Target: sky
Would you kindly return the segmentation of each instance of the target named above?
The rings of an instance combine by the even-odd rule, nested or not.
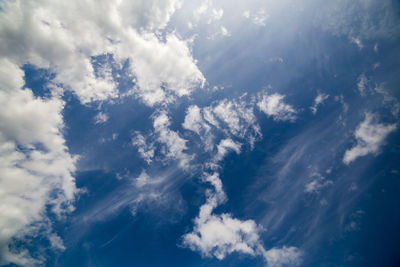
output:
[[[275,266],[400,266],[400,122],[400,2],[396,0],[303,0],[196,1],[184,0],[102,0],[96,1],[0,0],[0,266]]]

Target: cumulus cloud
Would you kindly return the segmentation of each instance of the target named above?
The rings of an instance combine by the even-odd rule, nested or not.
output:
[[[73,209],[72,202],[77,191],[73,174],[75,170],[76,157],[69,155],[62,132],[64,125],[61,113],[65,103],[56,97],[45,99],[35,97],[29,88],[22,89],[24,84],[23,73],[15,63],[3,58],[0,63],[0,171],[1,175],[0,184],[0,197],[1,201],[0,208],[0,260],[1,265],[11,263],[23,265],[31,265],[38,262],[30,256],[26,250],[10,251],[10,246],[14,241],[22,239],[26,236],[39,234],[37,225],[47,222],[46,206],[52,207],[52,212],[59,216]],[[63,247],[51,231],[46,231],[49,241],[56,247]]]
[[[300,250],[298,248],[294,247],[288,247],[284,246],[281,248],[273,248],[267,251],[265,251],[264,256],[267,262],[269,267],[294,266],[296,266],[301,264],[302,260],[302,254]]]
[[[343,159],[344,164],[348,164],[360,157],[370,154],[379,154],[380,148],[384,145],[384,141],[388,135],[392,132],[396,130],[397,126],[396,124],[386,124],[378,123],[376,116],[370,113],[366,113],[364,121],[362,121],[355,131],[354,135],[357,141],[356,145],[350,149],[346,150]]]
[[[267,115],[273,117],[273,119],[278,121],[281,120],[294,120],[296,117],[296,112],[294,108],[290,105],[285,103],[283,100],[285,96],[282,95],[277,93],[271,94],[273,95],[262,94],[259,101],[258,100],[257,105],[261,111],[265,113]]]
[[[202,86],[205,80],[191,55],[188,41],[180,40],[175,33],[167,33],[162,40],[155,32],[165,28],[171,16],[181,5],[181,1],[174,0],[164,1],[153,0],[151,1],[104,1],[90,2],[70,1],[63,3],[57,3],[53,1],[10,1],[4,4],[0,22],[0,51],[19,66],[29,63],[39,68],[49,69],[55,76],[52,82],[56,84],[62,84],[64,89],[73,91],[83,103],[99,100],[105,100],[118,96],[117,84],[113,79],[111,66],[96,73],[92,63],[92,58],[101,55],[110,54],[112,59],[121,64],[127,60],[130,61],[130,73],[135,76],[137,82],[133,92],[148,105],[171,101],[176,97],[187,95],[195,88]]]
[[[256,254],[257,247],[259,240],[258,232],[256,224],[252,220],[242,221],[232,218],[230,214],[214,215],[209,215],[201,214],[205,217],[196,218],[196,223],[194,231],[184,236],[184,244],[188,245],[192,250],[196,250],[200,252],[205,256],[210,256],[212,255],[221,260],[228,254],[235,252],[239,252],[252,255]]]
[[[310,108],[313,114],[316,114],[318,109],[318,106],[322,104],[325,100],[329,98],[329,95],[321,93],[318,93],[317,97],[314,100],[313,106],[311,107]]]
[[[183,245],[201,253],[205,257],[215,257],[220,260],[224,259],[228,255],[234,252],[246,254],[253,256],[262,256],[269,266],[297,265],[301,263],[301,253],[299,249],[295,247],[291,247],[273,248],[266,251],[261,242],[259,234],[263,229],[252,220],[241,220],[234,218],[229,213],[213,214],[213,210],[221,203],[226,200],[225,195],[222,189],[222,184],[217,173],[205,174],[206,178],[204,180],[212,184],[214,188],[214,192],[208,190],[207,201],[200,209],[199,215],[196,219],[193,231],[183,236]]]
[[[172,15],[181,5],[181,0],[158,1],[107,1],[85,2],[79,1],[57,2],[44,0],[30,1],[4,1],[1,5],[0,20],[0,128],[0,165],[2,176],[0,180],[0,197],[2,201],[0,208],[0,265],[12,263],[26,266],[39,263],[24,249],[10,250],[13,244],[26,236],[39,234],[35,225],[47,221],[46,207],[52,207],[52,211],[59,216],[73,209],[72,202],[77,191],[73,175],[77,158],[69,154],[62,132],[64,126],[62,114],[64,103],[59,97],[64,89],[72,91],[83,104],[119,97],[118,84],[114,79],[113,71],[125,62],[129,62],[128,75],[135,78],[135,86],[131,91],[147,105],[168,103],[179,97],[189,95],[195,88],[202,87],[206,80],[196,65],[196,60],[192,57],[190,41],[180,39],[174,32],[159,34],[167,25]],[[49,98],[36,98],[29,88],[25,88],[22,67],[27,64],[48,70],[52,75],[46,86],[52,91]],[[166,147],[166,157],[182,158],[185,141],[164,125],[156,123],[156,132],[159,139]],[[145,146],[145,140],[138,135],[134,143],[149,163],[155,154],[152,146]],[[47,235],[52,246],[59,249],[63,248],[62,240],[48,230]],[[107,63],[100,66],[96,66],[96,57],[109,55]],[[108,119],[105,113],[99,113],[94,123],[103,123]]]
[[[219,164],[229,151],[233,151],[239,155],[243,142],[253,144],[255,139],[261,135],[253,110],[254,102],[246,103],[241,99],[229,101],[225,99],[205,108],[194,106],[188,108],[184,122],[183,127],[200,135],[209,134],[213,130],[220,130],[225,138],[222,138],[216,146],[216,150],[209,150],[211,156],[209,161],[202,164],[204,170],[203,181],[210,184],[212,188],[206,190],[206,201],[200,208],[199,215],[195,218],[193,230],[183,236],[183,245],[200,253],[205,257],[215,257],[220,260],[234,252],[263,257],[269,266],[281,266],[287,264],[296,265],[301,262],[301,253],[297,248],[293,247],[274,248],[270,250],[265,250],[260,239],[260,233],[263,229],[252,220],[239,220],[229,213],[215,214],[214,209],[227,200],[221,179],[216,171],[220,168]],[[228,131],[222,131],[225,127],[221,125],[227,125]],[[231,136],[243,141],[234,141]]]

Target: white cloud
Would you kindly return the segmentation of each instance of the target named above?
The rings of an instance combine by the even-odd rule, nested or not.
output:
[[[236,101],[229,101],[226,99],[217,103],[217,105],[211,110],[215,115],[228,126],[231,134],[238,137],[243,138],[248,134],[252,135],[253,140],[254,139],[261,136],[260,130],[255,116],[253,112],[253,103],[251,102],[249,104],[242,100]],[[249,133],[251,129],[253,133]]]
[[[0,20],[0,52],[19,66],[28,63],[40,68],[49,68],[55,75],[52,83],[63,85],[64,89],[73,91],[83,103],[98,100],[106,100],[118,96],[117,85],[112,76],[111,66],[104,65],[97,74],[91,62],[93,57],[110,53],[117,64],[129,59],[131,74],[135,76],[137,81],[134,93],[148,105],[171,101],[175,98],[190,94],[193,89],[202,86],[205,80],[191,55],[188,41],[180,40],[175,33],[167,33],[164,39],[159,38],[156,32],[165,28],[171,16],[181,5],[181,1],[174,0],[164,1],[155,0],[147,1],[97,1],[96,4],[90,2],[70,1],[62,3],[44,0],[45,1],[10,1],[4,4]]]
[[[358,78],[358,80],[357,87],[360,94],[360,95],[365,96],[367,88],[368,82],[367,78],[366,78],[365,74],[361,74]]]
[[[240,153],[241,144],[238,143],[233,141],[232,139],[224,139],[222,140],[221,140],[217,147],[217,153],[215,158],[217,162],[218,161],[222,160],[223,157],[228,153],[228,149],[235,151],[237,154],[241,154]]]
[[[170,123],[169,117],[167,116],[166,112],[161,112],[154,117],[153,125],[156,133],[158,142],[165,145],[166,151],[162,153],[168,158],[178,160],[180,168],[187,169],[189,168],[189,163],[193,157],[182,151],[187,150],[186,141],[188,140],[182,139],[178,133],[169,129]]]
[[[235,252],[239,252],[252,255],[255,255],[259,240],[257,225],[252,220],[242,221],[232,218],[230,214],[223,214],[221,215],[207,215],[207,217],[200,217],[196,219],[196,224],[193,232],[184,236],[184,244],[188,246],[193,250],[196,250],[200,252],[205,256],[210,256],[212,255],[219,259],[223,259],[228,254]]]
[[[351,42],[357,45],[357,46],[360,50],[364,47],[360,38],[352,37],[350,39]]]
[[[214,192],[208,191],[207,197],[207,201],[200,209],[199,215],[196,219],[193,231],[183,236],[183,244],[193,250],[199,252],[206,257],[215,257],[220,260],[224,259],[228,255],[235,252],[257,256],[263,256],[268,266],[279,267],[285,265],[297,265],[301,263],[301,253],[299,249],[294,247],[273,248],[269,250],[265,250],[261,242],[259,234],[263,229],[252,220],[241,220],[233,218],[231,214],[225,213],[217,215],[212,214],[214,209],[225,200],[225,195],[222,189],[222,184],[218,174],[206,175],[205,180],[214,186]]]
[[[196,133],[201,139],[203,143],[205,150],[208,151],[212,150],[214,145],[214,137],[211,133],[211,127],[203,118],[200,108],[194,105],[195,106],[190,106],[187,111],[186,114],[182,127],[185,129],[190,130]]]
[[[277,93],[275,93],[271,95],[263,94],[262,93],[261,98],[258,102],[257,105],[261,111],[265,113],[266,115],[271,116],[276,120],[293,120],[297,117],[295,116],[296,112],[295,109],[290,105],[283,102],[284,97],[286,97]]]
[[[396,124],[384,124],[376,122],[376,117],[370,113],[365,113],[365,119],[360,124],[357,128],[354,134],[358,143],[353,147],[345,152],[343,159],[344,164],[348,164],[360,157],[370,154],[378,154],[380,149],[384,145],[384,141],[388,135],[392,132],[396,130],[397,126]]]
[[[247,19],[251,20],[251,22],[257,25],[262,26],[266,26],[266,22],[269,17],[269,14],[263,9],[260,10],[254,13],[252,13],[248,10],[247,10],[243,13],[243,17],[244,17]]]
[[[223,26],[221,26],[220,30],[221,28],[221,34],[224,36],[230,36],[231,35],[229,31]]]
[[[302,254],[300,250],[298,248],[294,247],[288,247],[284,246],[281,248],[273,248],[267,251],[265,251],[264,256],[267,262],[269,267],[293,266],[296,266],[301,264],[302,260],[301,261]]]
[[[59,97],[65,89],[75,93],[83,104],[118,97],[119,93],[113,77],[113,70],[128,59],[130,63],[130,76],[135,77],[136,85],[133,93],[149,105],[170,102],[175,98],[188,95],[196,88],[202,86],[205,80],[191,54],[190,41],[181,40],[173,31],[162,36],[158,34],[166,27],[172,15],[181,5],[181,1],[105,1],[87,2],[77,1],[57,2],[45,0],[29,1],[17,1],[2,2],[0,16],[0,117],[0,171],[2,175],[0,182],[0,197],[2,201],[0,208],[0,265],[11,263],[26,265],[37,263],[26,250],[10,251],[8,245],[28,235],[38,234],[36,225],[46,220],[46,207],[52,207],[53,212],[60,215],[73,209],[72,202],[77,191],[73,175],[77,158],[69,155],[62,132],[64,103]],[[54,75],[47,87],[52,90],[51,97],[44,99],[35,97],[30,89],[22,89],[24,82],[21,66],[30,64],[37,68],[44,68]],[[166,144],[168,157],[178,157],[184,155],[179,149],[185,146],[185,142],[175,133],[163,127],[156,129],[160,140]],[[154,149],[143,145],[143,140],[138,137],[137,145],[148,162],[153,158]],[[52,246],[62,249],[62,242],[51,233],[45,232]],[[110,61],[100,66],[94,65],[95,57],[109,54]],[[98,116],[98,122],[105,122],[105,116]],[[174,148],[170,142],[176,142],[178,148]]]
[[[317,114],[316,113],[318,109],[318,106],[322,104],[327,98],[328,100],[329,95],[321,93],[318,93],[317,97],[314,99],[314,103],[312,107],[310,107],[311,110],[313,114]]]
[[[215,20],[220,20],[222,18],[224,11],[223,13],[223,9],[214,9],[216,8],[212,9],[212,19]]]
[[[206,132],[210,131],[211,127],[204,121],[202,117],[200,108],[197,106],[193,105],[188,108],[184,121],[182,125],[183,128],[190,130],[198,134],[200,136],[202,132]]]
[[[330,180],[326,180],[319,178],[320,179],[315,179],[312,181],[306,184],[305,187],[304,192],[309,193],[317,193],[322,189],[334,183]]]
[[[94,118],[95,125],[96,124],[102,124],[108,121],[109,117],[108,115],[102,112],[99,112]]]
[[[64,125],[62,115],[64,102],[56,97],[45,99],[35,97],[29,88],[21,89],[24,84],[23,73],[17,65],[3,58],[0,63],[0,171],[1,175],[0,184],[0,255],[1,253],[0,265],[11,263],[22,265],[29,265],[37,263],[24,248],[20,252],[10,251],[9,246],[13,241],[22,239],[26,236],[39,234],[36,226],[47,221],[46,206],[52,207],[52,212],[59,216],[73,209],[72,202],[77,191],[73,174],[75,170],[76,157],[69,155],[62,132]],[[61,248],[61,243],[56,241],[52,232],[46,232],[51,243]]]
[[[217,102],[213,105],[202,108],[196,106],[192,106],[188,108],[184,122],[182,125],[185,129],[191,130],[199,135],[207,151],[211,151],[215,145],[216,131],[222,132],[226,136],[232,136],[249,141],[251,147],[253,147],[256,140],[261,137],[261,131],[253,111],[254,104],[252,100],[248,103],[240,98],[239,100],[229,100],[225,99]]]
[[[154,145],[153,143],[147,144],[145,137],[140,133],[139,132],[135,132],[133,137],[132,140],[132,144],[138,148],[138,151],[143,159],[149,164],[151,163],[154,157],[155,150]]]

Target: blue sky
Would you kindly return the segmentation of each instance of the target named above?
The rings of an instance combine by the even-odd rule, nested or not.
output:
[[[400,95],[400,5],[398,1],[357,0],[353,1],[247,1],[239,3],[228,1],[139,0],[131,1],[76,1],[60,2],[36,1],[0,1],[0,266],[394,266],[400,265],[400,215],[399,211],[400,169],[399,99]]]

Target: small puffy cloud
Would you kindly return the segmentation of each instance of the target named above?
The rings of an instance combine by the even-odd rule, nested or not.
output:
[[[306,184],[305,187],[304,192],[309,193],[317,193],[322,189],[334,183],[330,180],[318,179],[314,179],[314,180]]]
[[[154,156],[155,150],[154,146],[151,142],[149,145],[146,141],[145,137],[140,133],[139,132],[135,132],[133,137],[132,140],[132,145],[136,146],[141,157],[149,164],[152,162]]]
[[[233,141],[232,139],[225,139],[221,140],[217,147],[217,151],[216,158],[215,156],[216,161],[220,161],[228,152],[228,150],[232,150],[236,152],[236,154],[240,154],[240,152],[241,144]]]
[[[201,109],[197,106],[193,105],[188,108],[184,121],[182,125],[183,128],[190,130],[200,135],[202,131],[203,132],[207,132],[210,130],[210,126],[204,121],[201,113]]]
[[[94,120],[95,124],[102,124],[108,121],[109,117],[106,113],[100,112],[94,117]]]
[[[233,218],[230,214],[224,214],[220,215],[209,215],[206,217],[200,217],[196,219],[196,223],[194,231],[184,236],[184,244],[193,250],[198,251],[203,255],[208,257],[213,256],[220,260],[226,257],[225,256],[234,252],[239,252],[252,255],[255,255],[259,241],[258,228],[254,221],[251,220],[243,221]]]
[[[294,247],[288,247],[284,246],[281,248],[273,248],[269,250],[264,252],[264,256],[268,264],[268,267],[272,267],[293,266],[297,266],[301,264],[302,260],[302,254],[300,250],[298,248]]]
[[[246,135],[252,130],[253,139],[261,135],[257,121],[253,111],[253,105],[250,101],[250,104],[249,104],[242,100],[234,101],[229,101],[226,99],[217,103],[217,105],[212,109],[212,113],[223,122],[227,125],[232,135],[242,138]],[[206,116],[210,118],[211,123],[213,120],[213,116]]]
[[[261,137],[261,131],[253,111],[254,107],[253,101],[247,102],[242,99],[236,100],[231,100],[225,99],[217,102],[213,105],[201,108],[194,106],[190,106],[187,111],[184,122],[181,126],[185,129],[191,130],[199,135],[207,151],[211,151],[215,144],[216,132],[220,132],[226,137],[235,137],[241,139],[245,139],[249,142],[251,147],[253,147],[256,140]]]
[[[215,7],[212,11],[212,19],[215,20],[219,20],[222,18],[224,11],[223,13],[223,9],[215,9]]]
[[[384,124],[376,122],[376,117],[370,113],[366,113],[364,121],[362,121],[355,131],[354,135],[357,141],[357,145],[353,147],[345,152],[343,159],[344,164],[348,164],[360,157],[370,154],[375,154],[379,153],[380,148],[384,145],[384,141],[388,135],[392,132],[396,130],[397,126],[396,124]]]
[[[273,119],[278,121],[280,120],[284,121],[285,120],[294,120],[296,117],[296,111],[291,105],[287,104],[282,100],[286,97],[282,95],[277,93],[271,94],[273,95],[262,94],[261,97],[257,103],[258,108],[267,115],[273,117]]]
[[[221,26],[220,30],[221,28],[221,34],[224,36],[230,36],[231,35],[229,31],[223,26]]]
[[[181,138],[179,134],[173,130],[169,129],[170,124],[170,120],[166,112],[161,112],[154,117],[153,125],[154,127],[155,133],[157,136],[157,141],[165,146],[166,150],[163,154],[168,158],[178,160],[180,168],[186,169],[189,168],[189,163],[193,157],[182,151],[187,150],[187,140]]]
[[[329,98],[329,95],[321,93],[318,93],[317,97],[314,99],[314,103],[312,107],[310,107],[311,110],[313,114],[317,114],[316,113],[318,109],[318,106],[322,104],[325,100]]]
[[[260,10],[254,13],[252,13],[248,10],[247,10],[243,13],[243,17],[244,17],[247,19],[251,20],[251,22],[257,25],[262,26],[266,26],[266,22],[269,17],[269,14],[263,9]]]
[[[364,46],[360,38],[354,37],[350,37],[350,39],[351,43],[352,43],[356,44],[359,49],[361,50]]]
[[[211,133],[211,125],[210,125],[203,119],[202,110],[197,106],[193,105],[188,108],[182,127],[185,129],[190,130],[196,133],[201,139],[204,145],[205,150],[208,151],[212,150],[214,145],[214,137]]]

